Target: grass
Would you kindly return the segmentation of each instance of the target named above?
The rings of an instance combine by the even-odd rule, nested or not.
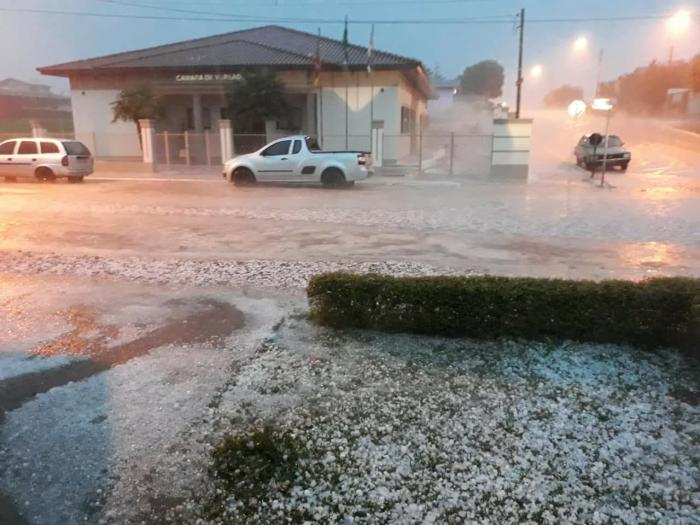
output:
[[[272,492],[278,492],[281,496],[287,494],[297,474],[300,458],[303,453],[303,445],[287,430],[280,430],[270,425],[266,425],[261,428],[253,428],[239,435],[227,436],[212,452],[210,474],[216,486],[215,495],[209,505],[208,513],[209,519],[217,519],[227,523],[226,515],[235,510],[239,517],[253,516],[260,502]]]

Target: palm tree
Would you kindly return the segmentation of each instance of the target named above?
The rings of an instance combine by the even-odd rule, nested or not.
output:
[[[161,97],[153,93],[150,87],[146,86],[135,86],[137,87],[126,88],[120,92],[118,98],[111,104],[113,113],[113,122],[122,121],[126,122],[131,121],[135,122],[141,147],[141,127],[139,121],[141,119],[150,119],[157,120],[163,116],[164,112],[164,108]]]
[[[256,125],[266,120],[284,117],[288,112],[289,108],[284,95],[284,85],[276,76],[274,72],[265,69],[242,71],[241,79],[231,84],[226,91],[227,113],[234,121],[234,125],[242,132],[255,131]]]

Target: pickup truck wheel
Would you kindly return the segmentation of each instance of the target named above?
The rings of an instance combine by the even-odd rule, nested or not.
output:
[[[326,187],[330,187],[335,188],[344,187],[347,183],[344,175],[339,169],[335,168],[328,168],[322,173],[321,180],[322,184]]]
[[[234,170],[232,176],[232,180],[235,186],[249,186],[255,184],[256,180],[254,175],[249,169],[245,168],[238,168]]]
[[[45,181],[55,181],[56,178],[54,174],[51,169],[44,167],[40,167],[35,171],[35,176],[38,180]]]

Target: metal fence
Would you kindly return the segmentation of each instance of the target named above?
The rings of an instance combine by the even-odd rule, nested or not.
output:
[[[446,133],[427,132],[419,135],[399,134],[382,134],[381,145],[372,153],[382,158],[375,158],[375,164],[390,167],[394,166],[405,170],[440,175],[475,175],[488,173],[490,168],[492,141],[492,134]],[[154,151],[156,164],[164,166],[219,166],[228,159],[223,159],[221,152],[221,135],[217,130],[202,133],[186,132],[180,133],[160,132],[155,135]],[[98,159],[123,159],[136,160],[141,158],[141,148],[138,136],[134,129],[134,133],[121,134],[107,133],[47,133],[50,138],[81,140]],[[325,134],[322,146],[325,150],[348,150],[372,151],[372,141],[370,134],[356,134],[347,136],[347,147],[345,135],[329,135]],[[233,146],[236,156],[258,150],[268,142],[266,134],[233,134]],[[18,134],[0,134],[0,141],[17,137]]]

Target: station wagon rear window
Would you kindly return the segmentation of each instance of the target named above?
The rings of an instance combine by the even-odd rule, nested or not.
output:
[[[50,142],[41,142],[40,145],[42,154],[59,153],[60,153],[60,150],[57,144]]]
[[[78,141],[64,141],[63,145],[68,155],[91,155],[90,150],[82,143]]]

